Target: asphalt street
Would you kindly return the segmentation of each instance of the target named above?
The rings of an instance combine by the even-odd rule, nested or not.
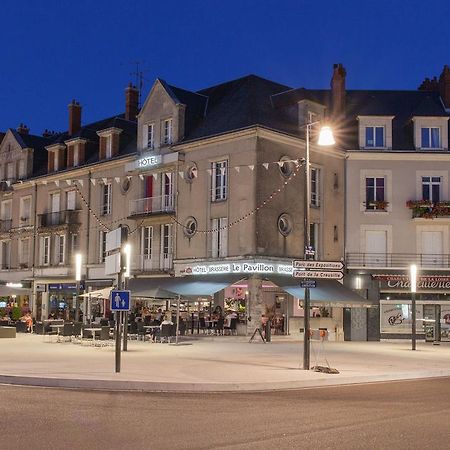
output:
[[[0,415],[2,422],[0,446],[3,450],[18,449],[198,449],[221,448],[246,449],[289,449],[439,449],[450,448],[450,377],[425,380],[354,385],[267,393],[199,394],[84,391],[20,387],[0,385]]]

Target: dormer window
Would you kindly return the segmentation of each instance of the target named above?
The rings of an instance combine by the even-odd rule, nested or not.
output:
[[[75,145],[74,149],[73,160],[73,166],[76,167],[80,165],[80,152],[79,145]]]
[[[384,134],[385,136],[384,127],[380,126],[365,126],[365,148],[385,148],[385,141]]]
[[[105,137],[106,156],[107,159],[110,159],[112,156],[112,135],[109,135]]]
[[[59,151],[57,150],[53,152],[53,169],[54,171],[58,171],[60,168],[60,164]]]
[[[440,127],[421,127],[421,148],[426,149],[436,149],[441,148],[440,139]]]
[[[163,122],[162,133],[162,144],[166,145],[170,145],[172,142],[172,120],[170,117],[169,119],[165,119]]]
[[[98,135],[100,139],[99,146],[99,160],[109,159],[118,155],[119,154],[120,138],[120,134],[123,130],[113,127],[101,131],[97,131],[97,135]]]
[[[144,125],[144,129],[143,138],[144,136],[143,148],[146,149],[150,150],[154,148],[154,126],[153,122],[148,124]]]

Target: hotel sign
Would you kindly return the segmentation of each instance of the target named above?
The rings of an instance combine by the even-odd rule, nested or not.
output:
[[[276,263],[270,262],[260,262],[253,261],[249,262],[228,262],[213,264],[198,264],[188,265],[180,270],[180,275],[199,275],[222,274],[237,274],[241,273],[246,274],[267,274],[290,275],[292,276],[293,268],[291,264]]]
[[[149,153],[147,154],[143,154],[136,162],[136,168],[139,169],[146,169],[154,167],[160,165],[162,162],[162,155],[160,154]]]

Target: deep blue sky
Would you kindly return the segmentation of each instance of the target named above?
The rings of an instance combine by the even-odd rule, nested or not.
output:
[[[83,123],[113,115],[124,110],[124,89],[133,70],[132,61],[144,61],[146,94],[155,78],[160,77],[172,84],[194,90],[252,73],[295,87],[328,88],[333,63],[342,62],[347,70],[347,87],[355,89],[415,89],[425,76],[439,75],[444,64],[450,64],[450,0],[359,0],[329,0],[317,1],[295,0],[173,0],[167,1],[117,0],[3,0],[1,9],[2,25],[0,30],[2,63],[0,74],[0,130],[26,123],[34,134],[40,134],[45,128],[60,130],[67,129],[67,105],[73,97],[83,104]]]

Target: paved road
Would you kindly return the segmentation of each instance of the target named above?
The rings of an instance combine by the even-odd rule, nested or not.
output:
[[[321,449],[450,449],[450,379],[440,379],[334,387],[283,392],[232,394],[185,394],[115,393],[0,386],[0,416],[2,421],[1,446],[2,450],[17,449],[196,449],[219,448],[248,449],[290,448]]]

